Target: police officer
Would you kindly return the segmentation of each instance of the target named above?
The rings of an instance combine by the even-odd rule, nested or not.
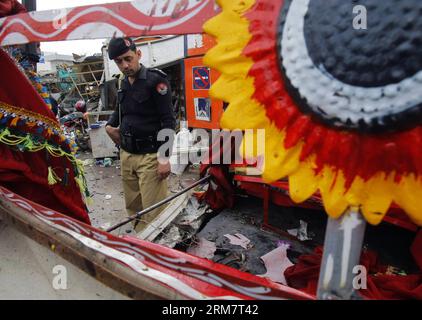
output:
[[[109,58],[115,62],[124,76],[118,96],[118,106],[110,118],[106,126],[106,131],[112,140],[120,147],[121,171],[126,208],[128,215],[133,215],[167,197],[167,178],[170,172],[170,165],[168,160],[169,154],[158,154],[162,142],[157,141],[158,132],[163,129],[175,130],[175,117],[172,109],[171,98],[171,89],[166,74],[159,70],[147,68],[140,63],[141,53],[130,38],[114,38],[110,41],[108,49]],[[143,216],[140,221],[134,223],[136,232],[142,231],[164,208],[161,207]]]

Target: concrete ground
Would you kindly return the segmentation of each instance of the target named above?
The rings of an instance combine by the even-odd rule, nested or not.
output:
[[[119,300],[128,299],[127,297],[103,284],[81,270],[77,267],[54,252],[50,248],[46,248],[5,223],[2,223],[0,215],[0,300]],[[58,282],[58,274],[65,275],[66,280],[60,281],[60,288],[54,287]]]

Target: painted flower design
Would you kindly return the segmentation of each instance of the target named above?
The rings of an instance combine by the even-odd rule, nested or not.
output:
[[[299,0],[235,0],[231,1],[218,1],[222,9],[221,13],[206,23],[204,30],[216,38],[218,44],[205,57],[205,63],[221,72],[221,76],[210,91],[212,95],[229,103],[221,122],[223,129],[266,129],[264,180],[269,182],[288,177],[291,197],[296,202],[303,202],[316,192],[320,192],[326,212],[333,218],[341,216],[349,206],[359,207],[368,222],[372,224],[380,223],[393,202],[400,206],[416,224],[422,225],[422,21],[422,1],[406,0],[395,2],[394,10],[388,1],[367,0],[359,2],[368,9],[368,24],[366,29],[353,28],[353,1]]]

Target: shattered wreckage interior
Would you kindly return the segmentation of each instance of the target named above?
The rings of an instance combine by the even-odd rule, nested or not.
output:
[[[265,210],[265,200],[247,193],[237,187],[233,208],[214,211],[204,202],[197,201],[209,186],[203,185],[171,202],[150,228],[140,234],[135,234],[131,224],[125,225],[116,230],[117,234],[130,238],[134,237],[156,243],[185,252],[195,256],[211,260],[251,274],[263,276],[275,282],[287,285],[300,286],[285,279],[285,271],[289,269],[294,273],[293,266],[298,263],[301,256],[311,255],[323,246],[327,222],[327,215],[322,210],[282,206],[270,202]],[[414,239],[414,232],[384,222],[378,226],[367,226],[364,243],[364,252],[376,252],[377,264],[387,266],[388,272],[401,275],[417,273],[418,269],[408,249]],[[118,161],[117,166],[99,167],[92,164],[86,167],[89,185],[93,193],[94,204],[89,209],[93,224],[105,229],[125,218],[125,213],[121,210],[124,205],[120,189],[115,187],[120,182]],[[199,175],[197,166],[190,166],[179,176],[172,174],[170,178],[170,193],[174,194],[196,181]],[[319,263],[313,275],[318,276]]]
[[[327,219],[324,212],[310,209],[293,208],[281,207],[273,204],[269,205],[269,223],[280,231],[278,232],[263,228],[263,200],[240,193],[236,198],[235,208],[225,209],[218,213],[206,211],[193,196],[187,207],[182,211],[199,213],[202,224],[196,224],[200,227],[194,231],[186,221],[183,212],[164,233],[168,237],[160,237],[157,242],[165,245],[169,245],[181,250],[257,275],[266,275],[278,282],[283,270],[295,263],[300,255],[312,253],[318,246],[323,246]],[[417,272],[418,268],[415,264],[409,251],[403,249],[411,246],[415,233],[385,223],[377,227],[368,226],[365,236],[364,248],[378,253],[381,264],[390,265],[406,274]],[[274,253],[263,262],[262,258],[270,253]],[[279,272],[272,274],[267,272],[274,271],[274,267]],[[183,236],[179,236],[175,229],[176,227]]]

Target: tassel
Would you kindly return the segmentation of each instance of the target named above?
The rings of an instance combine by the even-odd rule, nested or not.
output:
[[[53,170],[51,167],[48,167],[48,184],[50,185],[54,185],[61,180]]]
[[[75,176],[74,180],[75,180],[82,194],[86,193],[85,192],[85,188],[84,184],[82,180],[82,178],[78,177]]]
[[[8,128],[6,128],[0,135],[0,140],[1,140],[6,136],[10,135],[10,132]]]
[[[69,182],[69,177],[70,171],[67,167],[65,170],[63,181],[62,181],[64,186],[67,186]]]
[[[24,148],[31,151],[32,150],[34,149],[34,144],[30,136],[31,135],[27,135],[25,145],[24,143]]]
[[[86,198],[86,203],[88,206],[92,206],[94,203],[94,202],[91,196],[87,197]]]
[[[82,174],[78,176],[76,176],[76,174],[74,179],[79,187],[80,190],[82,195],[84,196],[86,204],[93,204],[93,199],[92,199],[87,186],[85,178],[83,174]]]

